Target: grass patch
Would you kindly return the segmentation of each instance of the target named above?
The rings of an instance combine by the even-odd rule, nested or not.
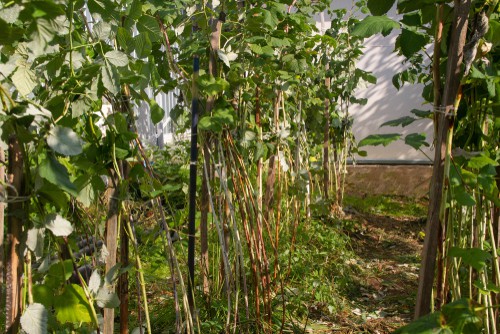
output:
[[[381,195],[367,196],[362,198],[349,195],[345,195],[344,200],[344,206],[346,207],[350,206],[360,212],[364,213],[384,215],[389,215],[392,217],[400,218],[407,217],[425,217],[427,213],[427,206],[420,201],[414,199],[398,196],[389,196]]]

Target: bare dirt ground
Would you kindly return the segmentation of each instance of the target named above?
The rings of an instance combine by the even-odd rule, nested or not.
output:
[[[390,333],[397,328],[411,321],[416,298],[421,251],[423,242],[421,240],[425,222],[415,217],[393,217],[381,215],[361,213],[355,211],[348,213],[348,218],[360,221],[359,230],[350,234],[353,249],[359,257],[356,261],[362,271],[362,275],[356,279],[358,284],[357,291],[350,296],[353,307],[350,314],[346,313],[339,315],[329,331],[335,333]]]

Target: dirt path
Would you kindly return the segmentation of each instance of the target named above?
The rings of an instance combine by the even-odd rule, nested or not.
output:
[[[338,317],[338,326],[333,326],[333,333],[389,333],[412,319],[413,312],[418,284],[418,274],[422,244],[418,237],[424,227],[423,222],[415,218],[398,218],[369,214],[363,214],[352,210],[346,218],[357,220],[360,224],[358,229],[350,234],[353,249],[359,257],[353,264],[359,266],[363,274],[355,280],[358,284],[357,291],[350,296],[353,307],[351,314],[343,314]]]

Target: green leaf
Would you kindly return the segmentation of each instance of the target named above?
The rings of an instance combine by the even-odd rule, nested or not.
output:
[[[32,289],[34,302],[37,303],[43,304],[46,308],[51,308],[53,304],[54,292],[54,290],[50,287],[46,285],[42,284],[35,284]]]
[[[57,214],[50,214],[46,216],[45,221],[44,223],[46,228],[50,230],[55,236],[61,236],[66,237],[70,235],[73,231],[73,227],[70,222],[61,216]]]
[[[224,126],[231,126],[234,122],[235,116],[233,110],[228,108],[222,108],[214,110],[214,111],[212,116],[206,116],[200,119],[199,124],[198,122],[198,127],[203,130],[209,130],[215,132],[221,132]]]
[[[443,306],[441,314],[444,318],[445,326],[453,329],[453,333],[468,334],[472,334],[481,333],[482,320],[483,320],[481,315],[477,314],[476,307],[473,300],[463,298]]]
[[[352,31],[352,35],[357,36],[362,38],[366,38],[374,35],[380,33],[384,36],[387,36],[392,30],[400,27],[398,23],[391,19],[386,16],[368,16],[361,21],[355,25]]]
[[[458,186],[453,188],[453,199],[455,199],[459,205],[464,206],[469,206],[471,207],[476,205],[476,202],[473,196],[467,192],[467,190],[462,186]]]
[[[441,325],[440,318],[440,314],[437,312],[421,317],[407,325],[400,328],[395,331],[394,334],[416,334],[414,333],[423,334],[434,334],[438,333],[445,334],[440,332]]]
[[[427,43],[427,36],[421,33],[408,29],[403,28],[401,35],[398,38],[396,44],[401,49],[401,53],[407,58],[409,58],[419,51],[424,48]]]
[[[396,126],[400,126],[404,127],[413,123],[416,119],[412,117],[408,116],[405,116],[403,117],[383,123],[380,127],[387,126],[391,126],[395,127]]]
[[[52,41],[54,37],[58,32],[58,28],[60,28],[54,20],[38,19],[32,23],[29,29],[31,31],[31,37],[32,41],[30,41],[29,46],[32,50],[35,55],[42,55],[43,53],[47,53],[46,51],[50,42]]]
[[[368,0],[367,5],[367,6],[370,11],[372,15],[379,16],[385,14],[391,9],[395,2],[395,0]]]
[[[407,14],[403,15],[403,19],[400,21],[404,24],[408,26],[419,27],[422,25],[422,16],[420,11],[416,11],[418,12],[414,12]]]
[[[52,149],[58,153],[65,155],[72,156],[77,155],[81,153],[83,149],[83,142],[76,132],[74,132],[71,128],[58,126],[54,126],[49,132],[49,136],[47,138],[47,143]]]
[[[149,38],[151,42],[155,42],[159,41],[162,37],[162,34],[160,29],[159,24],[155,18],[151,16],[147,15],[143,15],[138,19],[137,26],[139,33],[148,34]]]
[[[12,80],[14,85],[21,95],[25,96],[31,93],[37,84],[37,79],[35,73],[25,64],[19,66],[12,76]]]
[[[104,41],[108,40],[111,36],[112,27],[109,23],[102,21],[100,21],[94,25],[92,32],[95,37],[96,38]]]
[[[24,30],[16,27],[12,27],[7,24],[7,22],[0,18],[0,31],[2,32],[0,35],[0,45],[8,45],[13,44],[23,36]]]
[[[28,306],[24,312],[20,319],[21,326],[24,331],[28,334],[43,334],[48,333],[47,328],[48,316],[48,312],[46,308],[41,304],[37,303],[33,303]]]
[[[72,276],[73,268],[73,264],[71,259],[61,262],[57,262],[51,265],[46,276],[45,275],[44,284],[49,287],[52,291],[57,290]]]
[[[57,320],[61,323],[90,323],[92,320],[92,314],[90,306],[86,298],[83,288],[74,284],[66,285],[62,294],[54,298],[54,306]]]
[[[398,11],[401,13],[406,13],[411,12],[417,10],[423,9],[424,7],[434,5],[435,3],[444,2],[443,0],[398,0]]]
[[[140,34],[136,36],[135,36],[133,40],[134,42],[135,50],[138,58],[144,58],[148,57],[151,53],[152,49],[152,44],[150,39],[147,34]]]
[[[488,165],[494,166],[498,166],[498,162],[490,158],[484,153],[480,154],[482,155],[477,155],[472,157],[468,160],[467,165],[469,168],[476,169],[480,169]]]
[[[118,263],[111,268],[109,270],[106,274],[105,277],[105,285],[113,285],[116,281],[118,278],[120,274],[121,265],[122,264]]]
[[[72,52],[68,52],[65,56],[65,62],[69,64],[76,70],[80,69],[82,67],[86,60],[85,59],[80,52],[76,51],[70,51]]]
[[[162,121],[165,115],[165,113],[164,109],[159,106],[157,102],[153,99],[152,98],[149,102],[150,107],[151,119],[151,120],[155,125]]]
[[[43,178],[55,185],[59,187],[60,189],[65,191],[74,196],[78,196],[77,189],[74,184],[70,181],[67,169],[61,163],[51,156],[51,157],[44,159],[41,163],[38,168],[39,175]]]
[[[411,133],[413,134],[408,134],[405,138],[405,144],[409,145],[416,149],[416,150],[420,149],[420,147],[424,146],[429,147],[429,145],[425,140],[426,138],[425,134]]]
[[[416,116],[420,118],[428,118],[432,116],[432,112],[431,111],[427,111],[415,109],[412,109],[410,112]]]
[[[201,92],[209,96],[213,96],[218,94],[229,88],[230,84],[224,79],[220,77],[216,78],[210,75],[203,75],[199,77],[198,82]]]
[[[117,68],[113,65],[107,62],[102,66],[101,67],[101,77],[103,86],[111,93],[114,95],[118,95],[120,92],[120,87],[119,74]]]
[[[493,44],[492,47],[493,48],[497,47],[500,43],[500,23],[497,18],[497,20],[490,19],[489,24],[489,29],[485,36],[485,39]]]
[[[128,53],[132,53],[134,50],[134,39],[131,34],[128,30],[122,27],[118,27],[117,32],[117,34],[116,38],[119,46]],[[140,36],[142,35],[137,35]]]
[[[476,248],[467,248],[451,247],[448,253],[448,257],[456,257],[461,258],[464,264],[471,266],[478,271],[482,271],[482,270],[486,265],[486,261],[492,258],[490,253],[482,249]]]
[[[262,55],[263,54],[263,50],[261,46],[257,44],[249,44],[249,46],[252,52],[253,52],[258,55]]]
[[[113,50],[108,52],[104,55],[107,60],[112,64],[119,67],[127,66],[129,61],[127,55],[120,51]]]
[[[363,139],[358,143],[358,147],[367,146],[367,145],[376,146],[381,145],[386,146],[395,141],[399,139],[400,139],[401,135],[400,134],[396,134],[392,133],[394,134],[382,134],[370,135]]]

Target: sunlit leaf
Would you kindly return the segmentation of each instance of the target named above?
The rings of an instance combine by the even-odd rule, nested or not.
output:
[[[12,80],[14,85],[21,95],[25,96],[31,93],[36,86],[37,85],[37,81],[35,73],[26,65],[21,65],[23,66],[19,66],[12,76]]]
[[[92,321],[92,312],[82,287],[74,284],[70,284],[65,286],[62,294],[54,298],[54,306],[57,320],[61,323],[88,323]]]
[[[219,59],[224,62],[224,64],[228,67],[230,67],[230,64],[228,56],[221,50],[219,49],[218,48],[217,52]]]
[[[91,275],[89,280],[88,287],[90,292],[94,294],[95,294],[98,292],[101,285],[101,278],[97,270],[94,270]]]
[[[62,236],[66,237],[72,233],[73,231],[73,227],[70,222],[61,216],[57,214],[50,214],[46,216],[45,221],[45,227],[51,231],[55,236]]]
[[[33,303],[28,306],[24,312],[20,319],[21,326],[24,331],[28,334],[44,334],[49,332],[47,330],[48,312],[45,307],[41,304],[37,303]]]
[[[33,228],[29,230],[28,229],[28,234],[26,244],[29,249],[34,253],[36,260],[40,259],[43,255],[44,239],[45,233],[45,229],[43,228]]]
[[[0,18],[4,20],[5,22],[10,23],[10,24],[15,23],[18,18],[21,11],[23,10],[24,6],[18,4],[14,4],[14,5],[7,7],[2,8],[0,11]]]
[[[99,290],[96,297],[95,298],[97,305],[102,308],[114,308],[119,306],[120,302],[116,293],[103,286]]]
[[[94,25],[92,32],[96,38],[104,41],[110,38],[112,29],[111,25],[109,23],[102,21],[100,21]]]

